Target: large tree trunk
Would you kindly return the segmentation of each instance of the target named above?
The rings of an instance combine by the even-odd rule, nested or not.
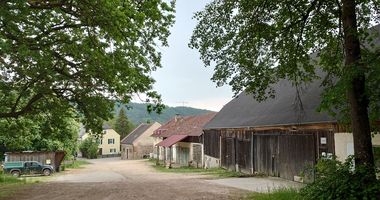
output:
[[[372,169],[374,165],[374,161],[371,138],[370,125],[368,115],[368,105],[369,103],[368,98],[365,93],[365,72],[363,64],[360,63],[361,59],[360,43],[358,35],[357,26],[355,6],[356,5],[354,0],[342,0],[343,8],[342,14],[344,38],[345,66],[347,72],[351,78],[347,93],[351,107],[351,123],[353,135],[355,159],[355,165],[364,165]]]

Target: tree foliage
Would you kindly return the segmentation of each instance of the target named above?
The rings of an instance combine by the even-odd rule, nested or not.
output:
[[[316,175],[315,173],[316,178],[314,182],[301,189],[300,193],[303,199],[339,199],[343,200],[350,199],[379,199],[380,195],[380,181],[376,180],[367,185],[362,184],[368,174],[367,169],[362,166],[358,167],[354,170],[354,166],[353,157],[349,157],[345,162],[341,162],[334,159],[321,159],[317,164],[315,168]]]
[[[98,152],[98,145],[99,145],[96,141],[94,137],[89,137],[87,138],[81,142],[80,147],[79,145],[79,149],[82,153],[82,156],[87,158],[92,159],[97,158]]]
[[[241,0],[237,1],[227,0],[214,0],[206,6],[205,10],[195,13],[198,23],[193,33],[189,46],[199,50],[202,59],[206,66],[215,65],[215,71],[212,80],[216,82],[218,86],[229,84],[237,94],[244,89],[253,94],[256,99],[263,100],[276,94],[271,85],[285,78],[291,81],[300,91],[303,84],[318,78],[324,78],[325,93],[321,108],[333,112],[337,110],[344,111],[348,110],[347,98],[345,98],[349,79],[357,72],[353,70],[345,70],[344,63],[342,12],[342,2],[333,0],[321,1],[316,0],[298,1],[287,1]],[[372,119],[380,117],[379,107],[380,93],[379,89],[380,81],[378,74],[380,73],[380,65],[379,48],[372,45],[380,43],[378,38],[379,27],[370,31],[371,24],[379,22],[380,1],[375,0],[371,1],[357,1],[357,17],[359,28],[359,35],[362,46],[362,61],[366,66],[365,71],[367,79],[367,94],[369,95]],[[326,77],[318,77],[316,73],[317,66],[326,73]]]
[[[144,1],[134,0],[118,0],[114,1],[100,0],[96,1],[88,0],[56,0],[52,1],[38,0],[10,1],[0,1],[0,118],[15,118],[30,114],[36,114],[46,112],[52,107],[71,107],[79,111],[83,115],[85,127],[100,133],[103,120],[110,118],[114,100],[128,103],[134,93],[147,93],[147,101],[154,104],[153,109],[161,110],[161,98],[152,88],[153,80],[149,73],[160,66],[161,55],[156,48],[161,45],[167,45],[167,38],[169,34],[169,28],[173,23],[174,4],[169,4],[159,0]]]
[[[113,125],[116,132],[120,134],[121,138],[123,138],[129,134],[133,129],[134,128],[134,124],[129,120],[125,112],[124,108],[121,108],[119,111],[119,113]]]
[[[79,120],[73,110],[68,110],[64,111],[52,109],[50,113],[41,113],[37,115],[25,117],[20,117],[16,119],[1,119],[0,122],[0,144],[4,145],[8,151],[24,151],[28,150],[37,151],[56,151],[61,150],[65,151],[68,157],[73,156],[77,149],[77,141],[79,129]]]
[[[307,87],[307,83],[321,78],[325,89],[320,107],[322,111],[336,112],[345,116],[349,116],[354,142],[355,161],[357,165],[367,165],[374,170],[374,161],[372,147],[370,122],[380,119],[380,81],[379,77],[380,67],[380,25],[371,28],[372,24],[380,22],[380,0],[327,0],[323,1],[315,0],[303,0],[299,1],[279,0],[270,1],[260,0],[214,0],[206,6],[204,10],[196,13],[195,17],[199,22],[194,31],[190,43],[190,47],[198,49],[206,66],[215,65],[215,72],[212,78],[219,85],[230,84],[235,92],[246,91],[252,93],[255,98],[260,101],[275,95],[273,85],[281,79],[286,79],[292,82],[296,90],[294,95],[299,104],[303,88]],[[371,170],[371,177],[375,180],[375,171]]]

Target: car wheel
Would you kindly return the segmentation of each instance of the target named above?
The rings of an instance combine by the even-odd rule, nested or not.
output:
[[[20,172],[16,170],[11,172],[12,176],[17,177],[21,176],[20,175]]]
[[[45,176],[50,176],[51,174],[51,170],[47,169],[45,169],[44,168],[43,173]]]

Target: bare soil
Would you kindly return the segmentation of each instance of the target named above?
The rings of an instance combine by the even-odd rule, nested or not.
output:
[[[138,199],[153,199],[157,200],[166,199],[239,199],[247,192],[245,191],[221,185],[207,181],[203,175],[189,174],[165,173],[158,172],[150,166],[149,162],[141,160],[120,160],[120,158],[103,159],[91,160],[92,164],[87,165],[82,169],[76,169],[57,174],[47,182],[36,184],[23,188],[12,195],[12,197],[7,197],[8,200],[17,200],[21,199],[36,200],[46,199],[53,200],[66,200],[70,199],[97,200]]]

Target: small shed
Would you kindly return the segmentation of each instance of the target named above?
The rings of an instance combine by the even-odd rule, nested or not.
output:
[[[63,151],[57,151],[53,152],[49,151],[24,151],[20,152],[6,152],[5,155],[5,161],[9,162],[14,161],[37,161],[43,164],[53,166],[54,170],[58,172],[61,164],[65,156],[65,152]]]

